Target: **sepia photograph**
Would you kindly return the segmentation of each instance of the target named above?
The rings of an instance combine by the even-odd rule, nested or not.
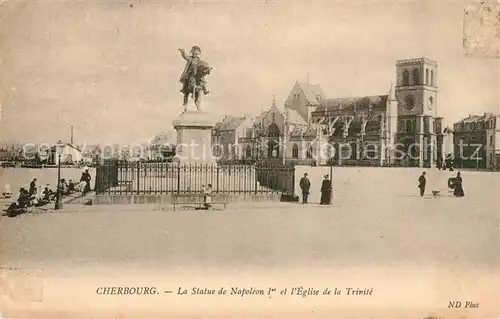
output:
[[[346,318],[500,319],[500,4],[493,1],[208,1],[92,0],[80,1],[6,0],[0,2],[0,314],[1,318]]]

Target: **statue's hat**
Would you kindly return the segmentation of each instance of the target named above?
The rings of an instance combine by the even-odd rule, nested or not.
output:
[[[193,46],[190,52],[193,53],[195,51],[199,51],[197,52],[201,53],[201,48],[198,46]]]

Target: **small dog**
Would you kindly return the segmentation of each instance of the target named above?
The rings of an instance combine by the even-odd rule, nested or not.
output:
[[[439,197],[440,193],[440,190],[432,190],[433,197],[435,198]]]

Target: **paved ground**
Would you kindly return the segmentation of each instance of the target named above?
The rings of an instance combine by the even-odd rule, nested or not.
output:
[[[463,172],[466,198],[452,198],[444,189],[442,197],[435,199],[428,195],[424,199],[417,196],[416,180],[420,171],[336,169],[335,181],[336,197],[333,206],[305,205],[286,203],[254,203],[233,205],[224,211],[161,211],[153,206],[96,206],[59,212],[40,213],[1,219],[2,255],[5,266],[40,268],[58,274],[105,273],[109,276],[123,268],[135,273],[150,269],[161,269],[166,277],[181,273],[193,280],[191,271],[212,274],[236,275],[236,281],[260,270],[275,274],[272,278],[299,269],[304,271],[282,280],[303,278],[327,271],[332,284],[354,278],[357,284],[379,285],[379,296],[384,296],[383,286],[391,287],[392,301],[402,297],[404,289],[416,291],[411,298],[430,298],[429,293],[434,293],[435,307],[446,307],[447,300],[459,296],[480,299],[483,303],[483,310],[498,304],[500,251],[499,234],[499,177],[497,173]],[[428,172],[429,189],[443,188],[451,172]],[[316,172],[306,168],[314,178],[314,188],[325,168],[317,168]],[[107,271],[96,269],[108,266]]]
[[[397,263],[403,261],[415,263],[443,262],[464,263],[487,267],[498,267],[498,236],[499,216],[498,212],[499,174],[464,172],[466,198],[453,198],[445,190],[442,197],[434,199],[428,194],[424,199],[417,196],[416,180],[402,181],[400,175],[387,170],[383,180],[378,180],[371,169],[360,171],[353,169],[347,182],[340,177],[334,184],[336,197],[332,206],[325,207],[314,204],[304,206],[292,203],[242,203],[230,205],[226,211],[159,211],[157,206],[90,206],[66,205],[67,212],[28,214],[14,219],[2,217],[2,231],[5,255],[9,263],[36,262],[70,259],[116,262],[129,260],[150,262],[176,266],[194,262],[199,263],[216,264],[224,260],[228,265],[251,264],[266,266],[300,264],[305,258],[315,264],[371,262],[376,263]],[[428,172],[431,187],[435,180],[445,179],[449,172]],[[161,255],[169,256],[167,261]]]

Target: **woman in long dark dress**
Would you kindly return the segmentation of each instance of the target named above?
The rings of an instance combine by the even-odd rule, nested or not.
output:
[[[457,197],[465,197],[462,183],[462,180],[460,172],[458,172],[454,182],[454,191],[453,195]]]
[[[332,183],[328,175],[325,175],[322,183],[321,190],[321,195],[320,204],[325,205],[331,204],[331,197]]]

